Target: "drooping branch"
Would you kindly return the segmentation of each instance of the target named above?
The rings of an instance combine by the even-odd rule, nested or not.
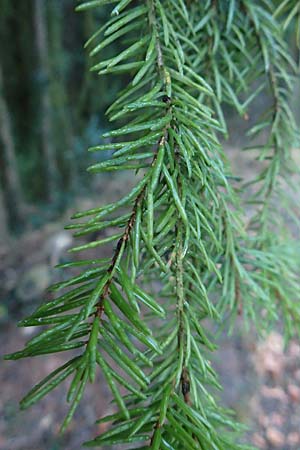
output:
[[[205,3],[168,0],[150,0],[146,2],[93,0],[82,3],[77,9],[83,10],[115,2],[111,17],[91,38],[87,45],[92,47],[91,54],[95,59],[108,46],[112,46],[108,57],[95,62],[92,69],[102,75],[127,73],[128,85],[107,110],[110,121],[121,121],[121,126],[103,134],[111,141],[92,147],[93,152],[109,151],[110,156],[88,168],[93,173],[129,171],[132,176],[140,173],[133,188],[119,200],[75,214],[72,218],[81,220],[69,226],[77,236],[93,235],[89,242],[73,248],[73,253],[97,248],[97,258],[66,262],[61,268],[77,268],[79,273],[51,287],[54,292],[63,290],[62,294],[40,306],[22,325],[49,325],[29,341],[24,350],[9,356],[13,359],[78,348],[78,355],[54,371],[29,392],[21,404],[27,408],[68,377],[72,377],[67,397],[71,404],[63,428],[68,425],[89,381],[94,383],[97,367],[101,370],[118,408],[113,414],[99,420],[112,422],[111,427],[86,445],[93,447],[142,444],[143,448],[176,450],[209,448],[238,450],[247,448],[236,441],[238,426],[216,403],[210,389],[221,387],[209,361],[209,353],[216,348],[206,329],[206,319],[218,323],[240,311],[259,322],[262,308],[274,317],[274,303],[270,295],[276,288],[288,309],[288,320],[295,309],[289,300],[290,292],[300,294],[300,288],[295,285],[295,268],[286,257],[274,258],[274,254],[261,248],[255,232],[249,237],[244,229],[243,212],[232,182],[233,177],[218,137],[225,127],[221,126],[223,101],[233,105],[242,116],[259,89],[242,101],[240,95],[261,71],[264,49],[255,49],[253,36],[249,31],[249,20],[243,8],[232,2]],[[285,271],[285,265],[291,269],[286,287],[281,287],[275,277]],[[111,258],[101,258],[100,247],[113,242]],[[259,31],[266,25],[258,13]],[[102,231],[109,231],[104,238],[98,237]],[[119,388],[126,388],[126,396]]]

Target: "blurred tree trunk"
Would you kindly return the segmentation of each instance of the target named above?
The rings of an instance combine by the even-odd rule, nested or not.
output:
[[[298,50],[298,57],[297,55],[298,63],[298,74],[295,80],[294,93],[293,91],[292,102],[292,108],[295,115],[297,126],[300,127],[300,101],[299,103],[300,95],[300,50]]]
[[[54,200],[57,191],[58,175],[58,170],[55,149],[53,143],[53,136],[51,110],[51,102],[49,88],[50,74],[48,56],[48,41],[45,8],[46,3],[45,0],[35,0],[35,28],[36,40],[39,62],[40,75],[42,83],[41,102],[41,118],[42,146],[46,179],[48,198],[50,200]]]
[[[81,87],[77,102],[77,112],[78,122],[81,123],[81,131],[86,124],[84,118],[86,111],[90,112],[94,112],[95,90],[93,93],[93,80],[95,79],[95,75],[90,71],[91,63],[90,58],[85,58],[85,67],[83,71],[84,76]],[[93,35],[95,28],[94,11],[89,11],[89,10],[85,12],[83,19],[83,37],[85,42]]]
[[[0,245],[7,242],[8,237],[7,218],[7,214],[4,201],[3,194],[1,186],[0,187]]]
[[[7,187],[6,192],[9,199],[7,203],[11,206],[10,217],[12,221],[19,221],[23,218],[24,212],[24,205],[22,192],[15,149],[13,135],[11,120],[4,94],[4,85],[2,68],[0,65],[0,137],[3,149],[4,168],[3,169],[5,182]]]
[[[292,98],[292,108],[295,115],[297,125],[300,126],[300,105],[299,101],[300,97],[300,76],[298,76],[296,80],[294,90],[294,94]]]
[[[297,65],[298,69],[298,70],[297,74],[295,78],[294,87],[291,98],[291,107],[295,117],[297,126],[299,127],[300,125],[300,101],[299,103],[300,95],[300,49],[297,45],[295,38],[295,37],[292,33],[290,37],[290,44],[292,49],[293,47],[293,55]]]
[[[63,46],[63,39],[62,26],[64,14],[63,6],[63,2],[54,0],[48,3],[49,9],[49,18],[50,22],[49,33],[51,45],[50,57],[51,75],[51,85],[52,97],[55,105],[56,117],[56,136],[59,140],[58,145],[62,148],[66,164],[69,189],[74,192],[78,184],[78,177],[79,177],[75,151],[75,145],[74,132],[72,122],[72,112],[70,107],[66,82],[65,65],[66,55]]]

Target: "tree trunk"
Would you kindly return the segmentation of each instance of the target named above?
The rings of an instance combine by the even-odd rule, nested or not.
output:
[[[47,191],[49,200],[54,200],[57,191],[58,171],[55,148],[54,149],[53,140],[51,110],[51,102],[49,89],[50,69],[49,71],[48,53],[47,30],[45,8],[46,3],[45,0],[35,0],[35,24],[36,42],[39,60],[40,76],[42,81],[41,102],[41,131],[42,147],[46,179]]]
[[[1,186],[0,187],[0,245],[3,244],[7,243],[8,235],[7,220],[7,216],[6,207],[5,207],[3,194]]]
[[[51,65],[50,69],[51,75],[51,88],[52,96],[56,109],[56,121],[55,134],[58,140],[57,144],[61,147],[65,149],[64,154],[64,159],[67,171],[68,182],[68,186],[71,191],[74,191],[78,185],[78,167],[76,159],[74,133],[72,121],[72,112],[69,104],[68,91],[66,84],[65,72],[63,68],[66,55],[63,46],[63,37],[62,28],[64,13],[62,1],[57,2],[53,1],[49,3],[49,14],[50,24],[49,33],[51,44],[50,54],[51,56]]]
[[[298,128],[300,125],[300,107],[299,103],[300,95],[300,76],[298,75],[295,79],[294,89],[291,101],[292,103],[292,109],[294,113],[296,121]],[[299,62],[298,64],[300,70],[300,52],[299,50],[299,54],[298,58]]]
[[[90,112],[94,112],[95,98],[95,92],[93,92],[93,80],[95,79],[95,75],[90,70],[91,65],[91,61],[87,58],[85,60],[85,68],[83,73],[84,75],[81,86],[77,102],[77,111],[78,123],[83,122],[84,113],[86,110]],[[94,12],[89,10],[84,14],[83,21],[83,35],[84,41],[87,41],[88,39],[93,33],[95,29],[94,18]],[[81,129],[86,125],[81,124]]]
[[[4,95],[4,87],[2,67],[0,65],[0,137],[3,150],[3,163],[4,168],[3,172],[6,185],[6,189],[5,190],[9,198],[10,212],[10,218],[14,221],[19,221],[23,218],[24,212],[24,204],[20,180],[13,136],[11,120],[7,104]]]

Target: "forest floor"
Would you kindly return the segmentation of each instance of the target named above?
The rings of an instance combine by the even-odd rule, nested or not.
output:
[[[300,450],[300,344],[294,340],[284,350],[283,339],[279,331],[275,331],[263,341],[257,339],[253,331],[246,332],[239,322],[231,337],[220,337],[219,347],[213,358],[213,364],[220,376],[224,391],[220,394],[223,404],[234,409],[238,419],[249,426],[250,430],[247,434],[247,440],[253,443],[259,450]],[[102,415],[112,411],[109,394],[100,375],[93,386],[88,386],[84,399],[65,435],[59,435],[59,428],[67,409],[64,396],[66,384],[58,388],[37,404],[25,411],[19,411],[18,401],[34,384],[64,361],[65,355],[57,354],[50,357],[42,357],[11,362],[0,362],[0,384],[1,388],[0,411],[0,450],[80,450],[82,442],[103,431],[103,425],[95,425],[95,420]],[[34,331],[30,328],[16,328],[17,320],[32,310],[41,300],[48,285],[58,280],[58,273],[52,268],[59,260],[67,260],[67,248],[72,245],[72,236],[63,230],[63,223],[67,223],[72,211],[67,211],[65,216],[60,221],[36,230],[29,231],[11,245],[0,249],[0,294],[1,302],[0,317],[1,329],[0,333],[1,347],[3,354],[21,349]],[[119,196],[129,181],[125,179],[117,182],[106,180],[99,187],[99,196],[97,203],[104,201],[111,201],[114,196]],[[77,210],[87,209],[93,205],[93,201],[82,199],[78,201]]]

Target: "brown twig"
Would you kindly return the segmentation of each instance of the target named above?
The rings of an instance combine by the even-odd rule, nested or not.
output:
[[[181,377],[181,388],[185,403],[189,405],[191,404],[190,393],[190,382],[188,369],[185,366],[182,370]]]

